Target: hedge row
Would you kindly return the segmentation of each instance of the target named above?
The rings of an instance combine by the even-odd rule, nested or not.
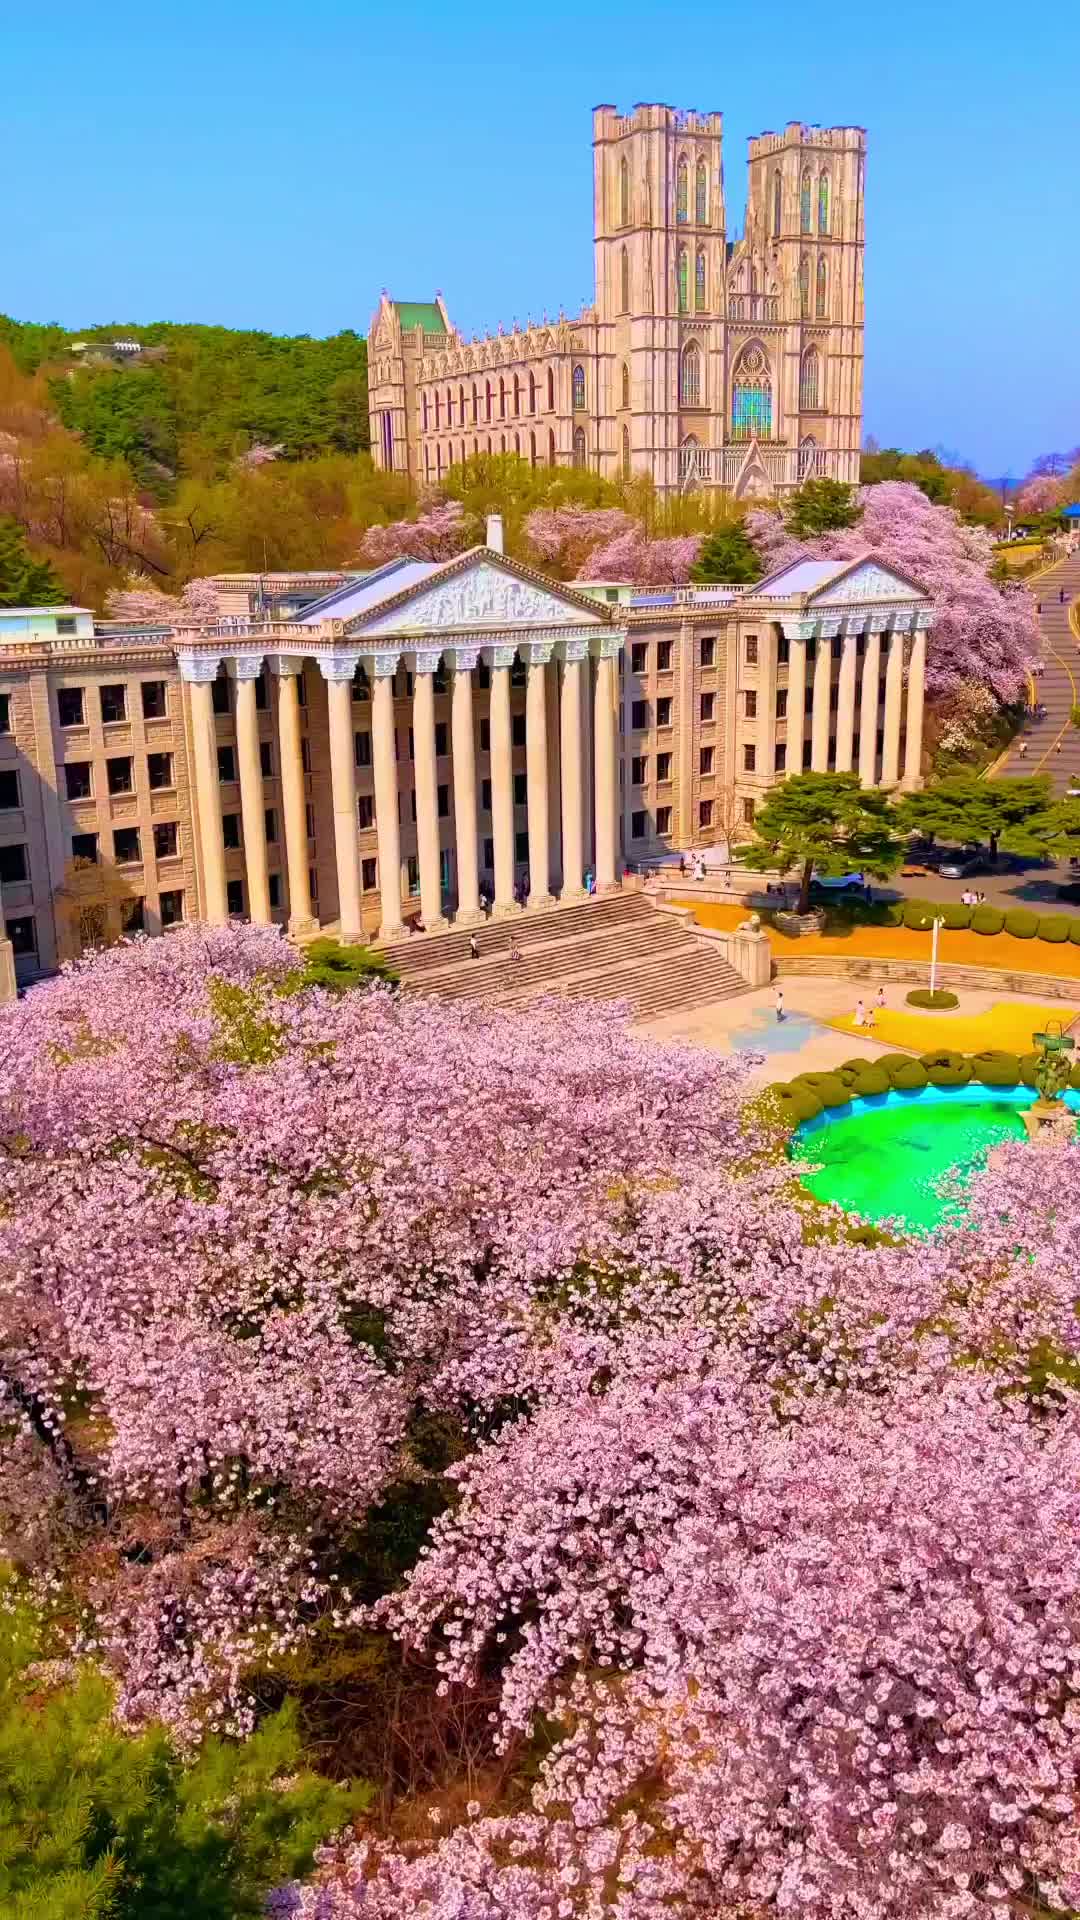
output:
[[[896,906],[896,922],[914,930],[928,930],[934,917],[942,919],[947,930],[971,930],[981,935],[992,936],[1003,931],[1023,940],[1037,938],[1052,944],[1072,943],[1080,946],[1080,918],[1057,913],[1040,915],[1027,908],[1002,909],[988,903],[973,907],[951,902],[935,902],[911,898]]]
[[[1041,1055],[1033,1051],[1021,1056],[993,1048],[969,1056],[944,1047],[921,1055],[895,1054],[850,1060],[834,1070],[799,1074],[791,1082],[775,1084],[768,1090],[778,1102],[781,1114],[793,1127],[829,1108],[844,1106],[857,1097],[865,1098],[895,1090],[915,1093],[929,1085],[944,1087],[964,1086],[973,1079],[989,1087],[1010,1088],[1022,1084],[1035,1088],[1034,1074]],[[1071,1068],[1070,1086],[1080,1091],[1080,1061]]]

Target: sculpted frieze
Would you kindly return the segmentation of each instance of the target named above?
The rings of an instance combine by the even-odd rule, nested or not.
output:
[[[412,597],[406,604],[353,630],[365,634],[478,627],[507,627],[598,626],[602,623],[594,616],[525,581],[491,566],[482,565]]]

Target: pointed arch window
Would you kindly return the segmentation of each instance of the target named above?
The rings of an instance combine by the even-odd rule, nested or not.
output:
[[[621,250],[620,259],[620,310],[625,313],[630,310],[630,266],[628,248],[624,245]]]
[[[698,311],[704,310],[707,303],[706,257],[704,248],[700,246],[697,250],[695,270],[695,306]]]
[[[798,479],[802,481],[812,476],[814,471],[817,444],[813,436],[806,436],[800,441],[798,453]]]
[[[689,258],[687,249],[683,247],[679,252],[677,264],[677,288],[678,310],[682,315],[689,311]]]
[[[627,160],[624,156],[620,161],[619,170],[619,213],[620,225],[626,226],[630,225],[630,174]]]
[[[530,430],[530,464],[531,468],[535,469],[537,465],[537,460],[536,437],[535,431]]]
[[[584,410],[586,403],[586,393],[584,368],[580,364],[576,364],[573,368],[572,375],[572,405],[574,410]]]
[[[812,213],[812,183],[810,171],[808,167],[803,172],[801,180],[800,199],[800,231],[805,234],[812,231],[811,217]]]
[[[428,397],[425,392],[422,396],[422,428],[425,433],[428,429]]]
[[[535,375],[530,371],[529,378],[529,410],[530,414],[535,414],[537,410],[537,385]]]
[[[555,434],[553,429],[549,429],[548,442],[548,465],[553,468],[556,464],[556,449]]]
[[[446,393],[446,408],[447,426],[453,425],[453,396],[452,389],[448,386]]]
[[[621,393],[620,404],[622,409],[628,410],[630,406],[630,375],[628,363],[623,362],[621,366]]]
[[[515,418],[520,415],[520,378],[516,373],[513,378],[513,409]]]
[[[818,183],[818,232],[822,235],[829,234],[830,208],[830,179],[828,173],[824,171],[820,175]]]
[[[466,398],[464,386],[460,384],[459,389],[459,424],[463,427],[466,422]]]
[[[826,258],[822,255],[818,257],[816,276],[816,317],[821,318],[827,317],[828,303],[828,266]]]
[[[492,419],[492,408],[493,398],[491,381],[486,381],[486,420],[489,424]],[[490,439],[489,444],[488,451],[491,452]]]
[[[820,404],[820,359],[816,348],[811,346],[803,353],[800,365],[799,403],[801,411],[816,410]]]
[[[435,430],[438,431],[441,425],[441,401],[439,391],[436,390],[434,396]]]
[[[779,237],[781,233],[782,219],[782,175],[778,168],[774,171],[773,182],[773,235]]]
[[[500,376],[499,385],[499,415],[500,419],[505,419],[506,415],[506,386],[505,379]],[[505,436],[504,438],[504,451],[505,449]]]
[[[630,435],[628,428],[624,426],[621,435],[621,453],[622,477],[627,480],[630,476],[631,464]]]
[[[689,341],[683,351],[680,368],[680,404],[684,407],[698,407],[701,403],[701,359],[700,350],[696,341]]]
[[[803,255],[800,261],[799,270],[799,309],[801,319],[808,319],[810,315],[810,262],[807,256]]]
[[[579,426],[574,430],[573,439],[573,464],[575,468],[584,468],[586,464],[586,436],[583,428]]]
[[[772,390],[770,366],[767,355],[759,342],[750,342],[742,350],[737,358],[733,374],[732,403],[732,436],[734,440],[766,439],[772,436]]]
[[[473,381],[472,386],[472,417],[474,426],[479,423],[480,417],[477,384]]]
[[[697,165],[695,191],[695,219],[698,224],[703,225],[708,224],[708,192],[707,169],[704,159],[700,159]]]
[[[688,219],[688,168],[685,156],[680,156],[677,167],[676,200],[676,218],[678,223],[685,223]]]
[[[520,435],[516,430],[513,437],[514,439],[514,450],[515,456],[520,456]]]
[[[547,371],[547,411],[554,411],[555,403],[555,393],[554,372],[550,367]]]

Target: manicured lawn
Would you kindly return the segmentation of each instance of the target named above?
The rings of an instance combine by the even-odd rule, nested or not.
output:
[[[856,1026],[853,1014],[828,1020],[827,1024],[837,1030],[916,1052],[926,1052],[939,1046],[966,1053],[995,1049],[1022,1055],[1032,1050],[1032,1035],[1050,1020],[1066,1024],[1074,1009],[1060,1003],[1043,1006],[1030,1003],[1002,1001],[977,1014],[947,1013],[925,1013],[903,1007],[888,1007],[880,1012],[873,1008],[873,1028]],[[903,996],[903,987],[891,990]],[[853,999],[859,983],[853,983]]]

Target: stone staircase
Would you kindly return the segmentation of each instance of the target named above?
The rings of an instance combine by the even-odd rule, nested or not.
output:
[[[523,1005],[547,993],[582,999],[626,999],[636,1022],[726,999],[749,989],[716,947],[679,916],[662,912],[640,893],[619,893],[476,928],[479,959],[470,959],[467,929],[394,943],[383,951],[406,985],[451,999],[476,999],[502,1005]],[[509,960],[510,935],[514,934],[521,956],[516,963]]]

